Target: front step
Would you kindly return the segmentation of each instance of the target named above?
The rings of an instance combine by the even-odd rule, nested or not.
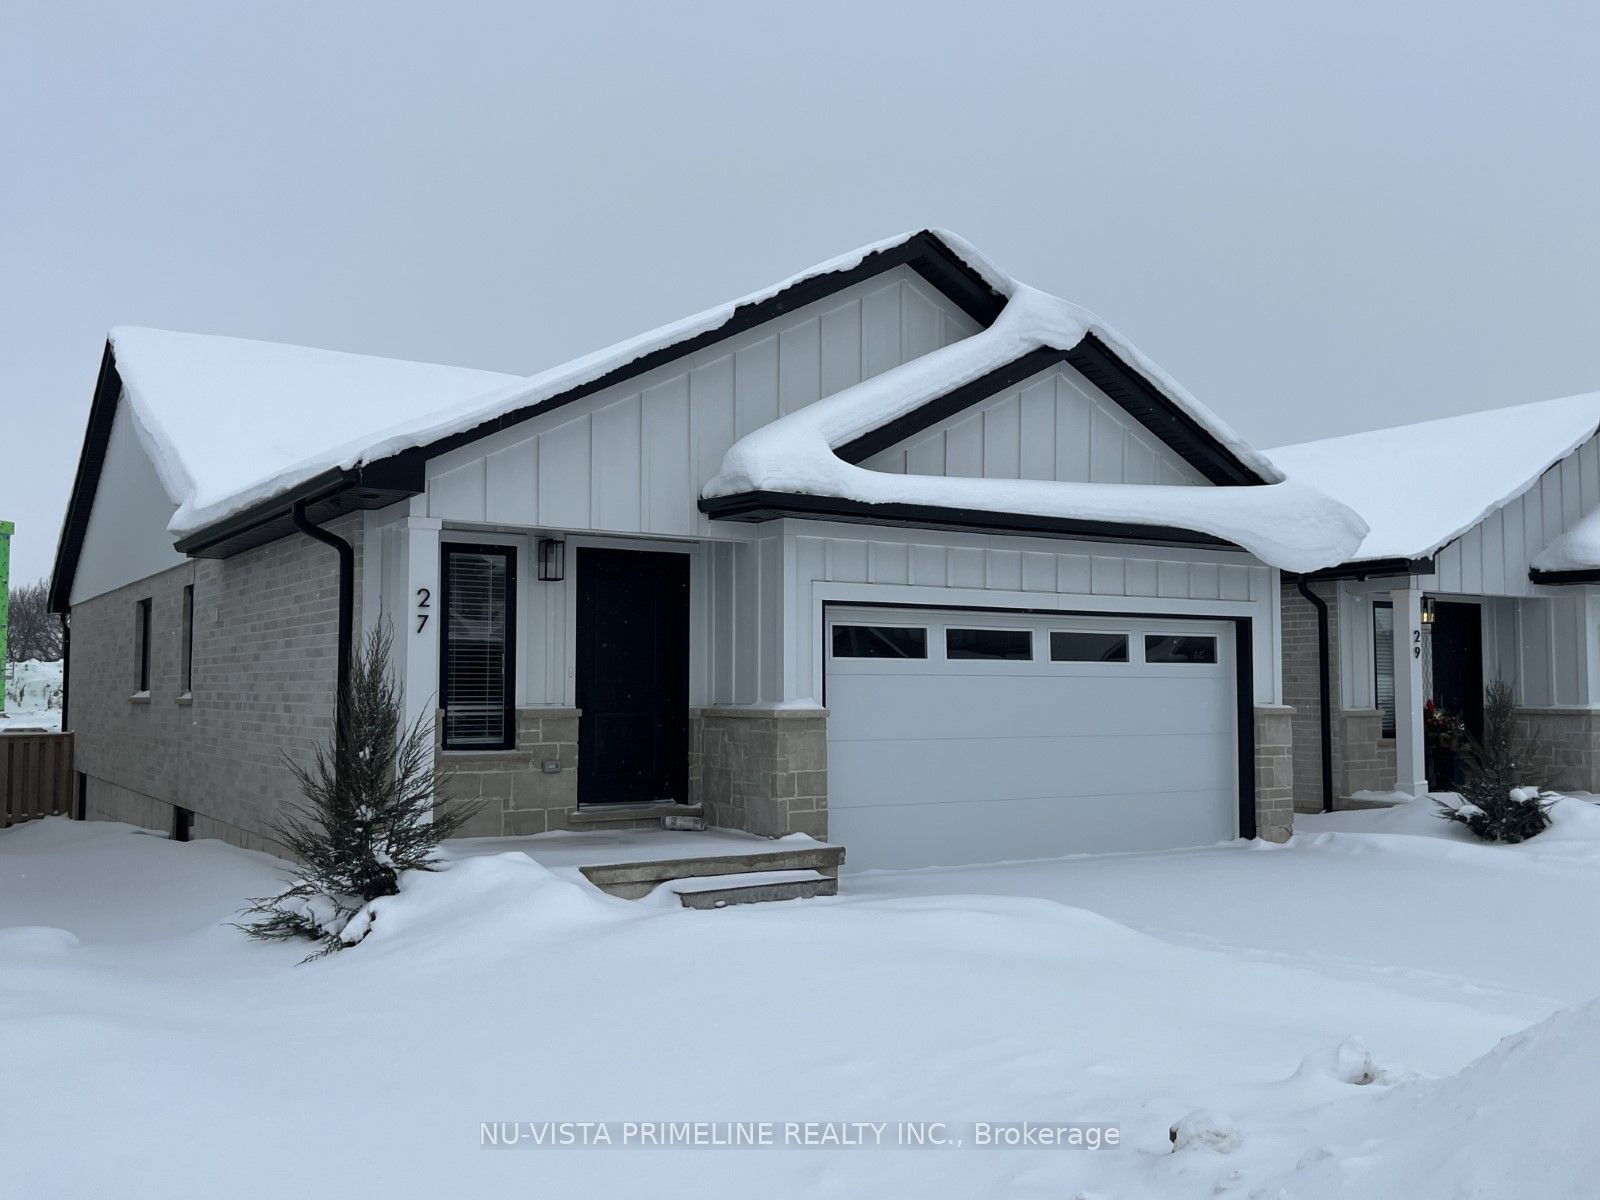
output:
[[[804,846],[731,855],[714,855],[587,866],[578,868],[588,881],[609,894],[626,899],[641,899],[663,883],[711,876],[747,875],[755,873],[810,871],[832,882],[836,891],[838,870],[845,857],[845,847],[819,843]]]
[[[667,882],[662,886],[676,894],[682,906],[689,909],[710,910],[733,905],[837,895],[838,880],[815,870],[780,870],[697,877]]]

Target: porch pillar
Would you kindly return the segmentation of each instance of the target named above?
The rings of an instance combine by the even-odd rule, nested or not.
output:
[[[1405,587],[1392,589],[1396,726],[1396,790],[1414,796],[1425,795],[1427,788],[1423,708],[1425,700],[1422,667],[1421,588]]]
[[[394,619],[396,667],[403,684],[403,701],[406,724],[423,717],[425,726],[431,729],[438,703],[439,681],[439,627],[443,617],[440,593],[440,540],[441,519],[411,516],[405,519],[402,529],[404,595],[396,598]]]

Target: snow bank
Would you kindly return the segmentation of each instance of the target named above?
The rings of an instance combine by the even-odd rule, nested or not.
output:
[[[697,913],[609,899],[517,855],[483,855],[407,879],[400,895],[373,904],[372,933],[359,947],[300,968],[304,944],[258,944],[228,926],[245,897],[270,890],[283,864],[207,840],[181,844],[116,825],[48,820],[0,831],[0,961],[0,1060],[17,1086],[0,1090],[8,1172],[40,1196],[224,1195],[240,1200],[320,1192],[413,1197],[517,1195],[873,1196],[1053,1198],[1084,1194],[1172,1200],[1255,1193],[1323,1138],[1332,1149],[1307,1156],[1303,1175],[1354,1158],[1338,1148],[1412,1130],[1376,1122],[1388,1079],[1405,1067],[1451,1073],[1527,1022],[1482,1009],[1484,988],[1458,986],[1448,998],[1420,997],[1411,973],[1421,949],[1460,928],[1431,907],[1412,923],[1393,910],[1410,874],[1386,863],[1375,886],[1357,858],[1229,848],[960,871],[883,873],[840,899]],[[482,1122],[600,1121],[934,1121],[959,1138],[977,1121],[1086,1121],[1117,1127],[1121,1144],[1094,1152],[1056,1147],[887,1149],[479,1148]],[[1023,876],[1074,888],[1096,873],[1112,873],[1154,910],[1162,937],[1038,896],[914,894],[916,880],[984,881]],[[1512,857],[1524,902],[1559,919],[1593,893],[1592,872],[1550,872]],[[1383,958],[1327,955],[1323,929],[1352,931],[1370,949],[1399,927],[1412,931]],[[1528,921],[1508,904],[1484,904],[1474,951],[1514,930],[1524,950]],[[1428,874],[1429,898],[1468,893],[1484,873]],[[1247,940],[1251,919],[1281,922],[1283,942],[1275,952]],[[178,1127],[185,1147],[155,1171],[135,1171]],[[1336,902],[1302,898],[1323,871]],[[293,1152],[260,1154],[264,1128]],[[1591,1150],[1562,1151],[1573,1169],[1589,1165]],[[1197,937],[1177,939],[1171,931],[1193,920]],[[107,1115],[85,1137],[84,1113]],[[1451,1194],[1420,1186],[1410,1200]]]
[[[1350,509],[1295,481],[1244,487],[1195,487],[962,478],[876,472],[844,462],[833,449],[911,412],[934,399],[1038,348],[1071,349],[1092,331],[1153,378],[1166,393],[1249,463],[1260,461],[1237,437],[1134,351],[1127,341],[1085,309],[1020,284],[1010,283],[1006,307],[991,328],[849,387],[748,434],[727,452],[719,474],[703,489],[708,498],[766,490],[832,497],[873,504],[900,503],[1191,529],[1236,543],[1273,565],[1300,572],[1342,563],[1359,546],[1367,528]]]
[[[1556,1015],[1506,1040],[1453,1077],[1403,1085],[1337,1123],[1337,1140],[1311,1154],[1281,1185],[1301,1200],[1354,1196],[1375,1200],[1416,1200],[1420,1197],[1538,1197],[1542,1200],[1592,1198],[1600,1171],[1600,1144],[1593,1132],[1600,1119],[1600,1093],[1594,1085],[1594,1064],[1600,1060],[1600,999]]]
[[[1291,478],[1322,491],[1357,512],[1370,529],[1355,559],[1412,558],[1430,555],[1533,486],[1545,470],[1589,439],[1600,425],[1600,392],[1596,392],[1270,449],[1267,455]]]
[[[1488,844],[1473,836],[1461,824],[1441,818],[1431,797],[1410,798],[1389,808],[1338,811],[1333,813],[1303,814],[1297,817],[1297,838],[1314,838],[1327,833],[1397,835],[1431,838],[1490,851],[1495,854],[1524,854],[1535,855],[1570,852],[1600,855],[1600,806],[1587,799],[1561,795],[1554,800],[1550,809],[1551,825],[1546,831],[1520,844]]]

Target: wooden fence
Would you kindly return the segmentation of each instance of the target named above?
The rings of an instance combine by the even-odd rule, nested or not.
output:
[[[73,816],[73,733],[0,733],[0,828],[49,815]]]

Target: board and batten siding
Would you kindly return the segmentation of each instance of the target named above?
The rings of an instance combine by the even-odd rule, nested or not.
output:
[[[892,473],[977,478],[1027,479],[1106,483],[1208,485],[1207,479],[1067,364],[1059,364],[927,429],[904,442],[863,461],[863,467]]]
[[[1591,437],[1577,451],[1547,469],[1529,489],[1490,514],[1436,554],[1434,574],[1420,577],[1421,587],[1434,592],[1510,596],[1548,595],[1550,590],[1530,584],[1528,573],[1531,560],[1552,541],[1600,503],[1600,438]],[[1426,503],[1426,494],[1418,496],[1417,503]]]
[[[1585,635],[1600,622],[1600,596],[1590,587],[1541,588],[1542,595],[1514,597],[1481,596],[1485,682],[1500,679],[1512,685],[1519,704],[1530,707],[1569,707],[1590,705],[1597,694],[1588,679],[1598,671],[1590,663],[1594,642]],[[1345,709],[1371,709],[1375,704],[1373,669],[1373,603],[1390,602],[1390,587],[1404,582],[1403,578],[1341,585],[1339,612],[1341,703]]]
[[[788,520],[766,524],[756,542],[711,546],[712,628],[727,631],[714,647],[710,675],[714,703],[741,704],[820,700],[822,692],[821,608],[827,602],[1148,613],[1251,618],[1256,704],[1278,704],[1279,609],[1275,571],[1240,553],[1156,547],[1138,547],[926,530],[899,530]]]
[[[1545,471],[1528,489],[1492,512],[1436,553],[1434,573],[1415,577],[1415,585],[1431,594],[1482,599],[1485,680],[1502,679],[1512,685],[1521,704],[1531,707],[1586,706],[1600,700],[1591,678],[1600,678],[1600,664],[1589,661],[1600,651],[1600,639],[1589,634],[1600,625],[1600,592],[1590,587],[1534,585],[1529,578],[1530,563],[1544,547],[1600,504],[1600,439],[1597,435]],[[1373,653],[1372,602],[1388,600],[1388,591],[1399,579],[1342,584],[1340,611],[1342,702],[1346,708],[1370,708],[1373,703]]]
[[[426,515],[449,521],[676,536],[728,536],[697,510],[700,490],[718,471],[728,447],[751,431],[837,391],[976,332],[978,325],[908,268],[901,267],[637,377],[436,459],[428,465]]]

